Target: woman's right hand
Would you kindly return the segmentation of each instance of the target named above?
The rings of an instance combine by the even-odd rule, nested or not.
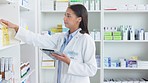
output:
[[[15,29],[16,33],[18,31],[19,27],[19,26],[10,22],[3,19],[0,19],[0,23],[5,23],[3,24],[7,25],[8,28],[12,28]]]

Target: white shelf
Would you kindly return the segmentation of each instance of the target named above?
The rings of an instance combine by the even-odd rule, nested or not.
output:
[[[21,83],[26,79],[33,74],[34,71],[35,73],[35,69],[30,70],[22,79],[21,77]]]
[[[101,42],[101,40],[93,40],[96,42]]]
[[[41,67],[41,69],[55,69],[55,67]]]
[[[146,43],[148,42],[148,40],[104,40],[105,43],[143,43],[141,42]]]
[[[148,13],[148,10],[104,10],[104,13]]]
[[[61,10],[62,11],[57,10],[59,11],[53,10],[41,10],[42,13],[65,13],[65,11],[63,11]]]
[[[20,42],[15,40],[11,42],[10,45],[8,45],[0,47],[0,50],[4,50],[15,46],[18,45],[22,45],[27,43],[23,42]]]
[[[17,45],[19,45],[19,43],[15,43],[17,44],[11,44],[6,46],[0,47],[0,51],[3,50],[13,47]]]
[[[92,12],[96,13],[94,12],[99,13],[102,11],[100,10],[88,10],[88,13],[94,13]]]
[[[61,10],[41,10],[42,13],[65,13],[67,11],[65,10],[66,11]],[[99,13],[102,11],[98,10],[88,10],[88,14],[90,12],[91,13],[93,12],[96,13],[94,12]]]
[[[10,0],[0,0],[0,4],[12,3],[14,1]]]
[[[20,5],[20,10],[23,11],[29,11],[30,9],[22,5]]]
[[[20,81],[22,81],[28,77],[33,73],[33,74],[30,78],[31,82],[34,83],[38,83],[38,78],[37,80],[38,73],[37,73],[35,68],[37,68],[37,64],[36,63],[38,58],[39,57],[34,55],[38,54],[36,52],[36,48],[32,47],[34,46],[24,45],[26,43],[13,39],[15,40],[10,39],[14,37],[15,35],[15,31],[13,30],[11,30],[7,32],[9,32],[10,40],[10,44],[6,46],[1,46],[0,49],[0,57],[12,57],[13,59],[13,63],[14,73],[14,82],[17,83],[23,83]],[[18,0],[0,0],[0,10],[3,12],[0,12],[0,18],[2,18],[15,24],[20,25],[21,23],[25,25],[26,23],[28,26],[32,26],[30,28],[34,33],[36,29],[35,28],[37,21],[36,19],[37,1],[33,0],[29,0],[29,3],[27,2],[29,4],[29,8],[25,7],[19,4],[22,3]],[[33,68],[34,70],[29,71],[22,79],[20,76],[20,66],[21,62],[26,62],[24,61],[29,61],[33,66]],[[28,9],[31,8],[33,9]],[[34,56],[29,56],[32,55]],[[34,72],[35,70],[35,73],[32,72]]]
[[[109,68],[105,68],[103,69],[110,70],[147,70],[148,68],[123,68],[119,67],[113,68],[109,67],[111,68],[107,67]]]

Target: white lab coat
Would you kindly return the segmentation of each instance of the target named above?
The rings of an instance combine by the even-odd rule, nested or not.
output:
[[[65,48],[63,52],[64,54],[68,56],[71,60],[70,64],[68,66],[66,63],[62,62],[62,66],[61,71],[62,72],[61,77],[61,83],[90,83],[90,81],[89,77],[95,75],[97,70],[97,66],[95,56],[95,44],[93,39],[87,34],[81,34],[79,31],[71,40]],[[44,48],[55,49],[60,50],[62,43],[63,45],[64,39],[64,33],[54,35],[50,36],[46,35],[47,36],[40,35],[35,34],[30,31],[28,31],[20,27],[15,37],[16,38],[21,40],[29,44],[33,44],[34,46],[38,46],[42,48]],[[56,66],[56,72],[57,70],[57,64]],[[55,83],[56,83],[56,79],[58,78],[55,78]]]

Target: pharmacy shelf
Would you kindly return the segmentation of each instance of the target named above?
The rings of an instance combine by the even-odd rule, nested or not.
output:
[[[19,45],[19,43],[15,43],[17,44],[12,44],[5,46],[0,47],[0,51],[3,50],[13,47]]]
[[[31,9],[29,8],[28,8],[22,5],[20,5],[20,11],[29,11]]]
[[[88,13],[94,13],[92,12],[100,13],[102,11],[100,10],[88,10]]]
[[[148,10],[104,10],[104,13],[148,13]]]
[[[148,40],[104,40],[104,43],[148,43]]]
[[[23,81],[33,74],[34,71],[35,73],[35,69],[30,70],[22,79],[21,77],[21,83],[23,83]]]
[[[101,42],[101,40],[93,40],[97,43],[98,42]]]
[[[42,13],[65,13],[66,9],[65,11],[61,10],[41,10]],[[92,12],[96,13],[94,12],[99,13],[102,11],[98,10],[88,10],[88,13],[94,13]]]
[[[115,67],[113,68],[109,67],[111,68],[107,67],[109,68],[105,67],[104,69],[109,70],[147,70],[148,68],[127,68]]]
[[[41,67],[41,69],[55,69],[55,67]]]
[[[53,10],[41,10],[42,13],[64,13],[66,11],[60,10],[62,11],[57,10],[59,11]]]
[[[26,43],[18,41],[16,40],[11,40],[10,44],[5,46],[0,46],[0,50],[4,50],[18,45],[24,44]]]
[[[0,4],[12,3],[14,1],[10,0],[0,0]]]

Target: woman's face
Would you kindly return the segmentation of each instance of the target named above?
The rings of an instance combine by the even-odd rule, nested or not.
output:
[[[81,22],[81,17],[77,17],[73,11],[69,8],[67,8],[64,18],[64,22],[66,27],[70,29],[75,29],[79,28],[80,20]]]

